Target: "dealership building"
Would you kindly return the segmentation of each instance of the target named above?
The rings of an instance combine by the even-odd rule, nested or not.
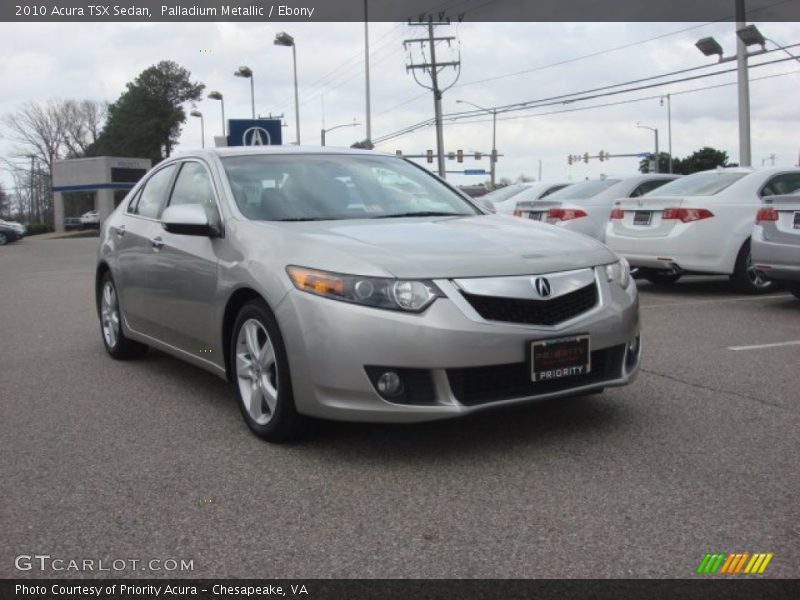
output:
[[[77,159],[60,160],[53,163],[54,223],[56,231],[63,231],[68,228],[80,225],[80,215],[97,209],[101,223],[107,218],[128,192],[151,167],[150,159],[114,157],[94,157]]]

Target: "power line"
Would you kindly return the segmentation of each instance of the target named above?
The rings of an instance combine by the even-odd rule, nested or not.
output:
[[[619,90],[608,91],[594,95],[592,92],[619,87],[642,81],[643,80],[634,80],[630,82],[586,90],[499,107],[495,107],[498,113],[507,112],[514,112],[528,108],[534,108],[589,100],[601,97],[630,93],[636,91],[720,75],[736,71],[736,68],[719,70],[714,72],[665,81]],[[376,138],[373,143],[378,144],[431,125],[432,120],[428,119],[415,124]],[[463,112],[450,113],[442,116],[452,121],[473,117],[482,113],[478,111],[461,111]],[[784,62],[793,58],[782,58],[753,65],[749,68],[754,68]],[[669,74],[645,78],[646,81],[671,75]],[[800,45],[800,44],[792,44],[789,48]]]

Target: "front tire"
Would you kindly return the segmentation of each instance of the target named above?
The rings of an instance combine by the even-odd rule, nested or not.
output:
[[[277,443],[289,441],[297,437],[302,430],[303,418],[297,413],[294,401],[291,379],[285,347],[276,319],[262,300],[254,300],[245,305],[240,311],[235,322],[230,347],[230,359],[237,399],[244,419],[251,431],[266,441]]]
[[[743,245],[738,254],[733,274],[730,277],[731,281],[738,290],[744,293],[751,294],[762,294],[772,291],[775,287],[775,283],[769,280],[763,272],[755,268],[753,263],[749,239]]]
[[[651,283],[658,286],[669,286],[677,282],[682,277],[681,273],[670,272],[666,271],[661,271],[654,269],[640,269],[641,276]]]
[[[99,289],[99,301],[101,330],[104,346],[109,355],[118,360],[124,360],[142,356],[147,352],[148,346],[127,338],[122,331],[122,324],[123,316],[119,303],[118,296],[114,282],[110,272],[106,271],[102,277]]]
[[[800,283],[796,283],[788,284],[789,283],[785,284],[785,286],[796,298],[800,299]]]
[[[0,232],[0,246],[3,246],[7,244],[8,242],[8,238],[5,233]]]

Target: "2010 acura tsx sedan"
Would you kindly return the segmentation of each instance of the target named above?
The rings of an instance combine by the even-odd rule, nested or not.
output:
[[[102,226],[96,278],[96,298],[105,348],[117,360],[138,356],[150,345],[231,380],[245,421],[253,432],[272,442],[295,436],[305,416],[362,421],[412,422],[456,416],[485,408],[549,397],[591,392],[631,382],[640,359],[638,297],[627,263],[597,241],[539,223],[486,212],[439,178],[405,159],[366,151],[295,147],[217,148],[173,157],[159,164],[143,178]]]

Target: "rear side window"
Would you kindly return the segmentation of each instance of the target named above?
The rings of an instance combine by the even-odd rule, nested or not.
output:
[[[637,186],[631,194],[630,197],[638,197],[643,195],[651,191],[661,187],[667,183],[674,180],[666,179],[658,179],[654,180],[648,181]]]
[[[790,194],[796,191],[800,190],[800,173],[785,173],[774,177],[766,184],[762,190],[761,195],[766,196]]]
[[[737,181],[749,174],[745,172],[718,171],[714,170],[695,173],[675,180],[659,188],[656,192],[647,194],[652,196],[669,195],[702,196],[717,194]]]
[[[158,171],[147,180],[136,204],[131,212],[137,215],[154,219],[157,218],[166,198],[175,168],[175,165],[170,165]]]

